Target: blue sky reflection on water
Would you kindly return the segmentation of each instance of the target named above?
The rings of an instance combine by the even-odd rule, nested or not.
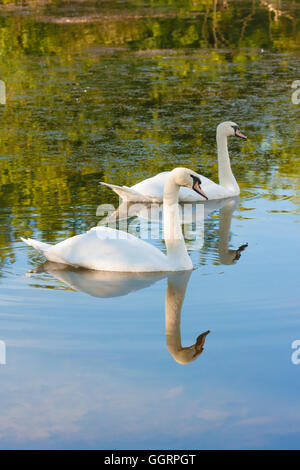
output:
[[[1,287],[1,307],[2,336],[7,344],[7,365],[0,368],[4,386],[1,391],[1,447],[98,448],[269,448],[297,446],[300,431],[298,386],[300,368],[291,363],[291,345],[299,330],[297,265],[294,261],[298,248],[294,234],[298,227],[294,215],[286,213],[268,213],[275,204],[257,198],[250,218],[239,220],[233,215],[231,247],[246,241],[250,244],[236,264],[227,266],[209,263],[194,270],[189,281],[182,310],[181,333],[183,346],[192,344],[199,333],[207,329],[211,331],[206,340],[204,352],[192,364],[180,365],[171,356],[166,347],[164,310],[166,279],[159,280],[149,287],[123,297],[107,298],[94,298],[84,293],[61,289],[64,284],[53,280],[49,274],[35,274],[25,279],[23,267],[26,260],[26,248],[19,246],[20,256],[11,275]],[[62,290],[41,288],[54,283]]]

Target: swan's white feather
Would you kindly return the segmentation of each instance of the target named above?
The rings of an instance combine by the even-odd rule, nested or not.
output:
[[[29,239],[22,239],[29,245],[43,253],[47,260],[57,262],[63,263],[90,269],[105,271],[134,272],[147,272],[172,271],[165,254],[151,244],[123,231],[110,228],[97,226],[83,234],[72,237],[65,240],[54,245],[49,245]]]
[[[144,195],[141,195],[133,189],[126,186],[120,186],[103,182],[99,183],[103,185],[109,187],[117,194],[123,199],[128,200],[132,200],[138,202],[144,202],[146,201],[151,202],[151,199]]]
[[[138,202],[163,202],[163,196],[165,183],[170,172],[162,172],[135,185],[129,188],[125,186],[121,186],[105,183],[105,185],[109,187],[119,195],[124,200]],[[231,197],[239,194],[239,191],[231,191],[223,186],[219,185],[202,175],[200,175],[201,183],[201,187],[207,196],[209,200],[221,199]],[[179,193],[179,202],[195,202],[206,201],[203,197],[191,189],[185,187],[181,187]]]
[[[165,184],[170,172],[162,172],[135,185],[131,189],[137,193],[146,195],[148,199],[162,201]],[[233,193],[226,188],[215,183],[209,179],[202,175],[199,175],[201,180],[201,187],[207,196],[209,201],[210,200],[233,196]],[[193,190],[182,186],[179,191],[179,201],[182,202],[205,201],[204,198]]]

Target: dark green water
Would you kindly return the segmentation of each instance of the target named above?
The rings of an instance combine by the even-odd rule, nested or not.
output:
[[[0,448],[299,448],[300,428],[299,400],[300,366],[292,363],[292,342],[300,338],[299,277],[299,104],[292,103],[292,83],[300,78],[300,2],[194,1],[110,2],[37,2],[0,5],[0,79],[6,83],[7,105],[1,105],[0,172],[0,339],[6,343],[6,365],[1,365]],[[223,119],[236,121],[248,136],[248,142],[230,141],[231,166],[242,191],[236,211],[212,212],[206,219],[203,247],[188,244],[195,268],[189,280],[182,310],[181,327],[182,345],[192,345],[199,334],[209,329],[204,352],[193,362],[182,366],[169,351],[165,330],[165,310],[166,278],[148,279],[127,296],[98,298],[76,290],[78,279],[41,272],[25,277],[26,272],[44,260],[19,240],[23,235],[54,243],[98,224],[97,207],[104,203],[118,205],[118,198],[109,189],[98,186],[99,180],[130,185],[159,172],[184,165],[217,181],[215,128]],[[229,249],[236,249],[246,241],[249,245],[237,262],[231,265],[219,246],[229,221]],[[155,240],[156,245],[164,249],[163,240]]]

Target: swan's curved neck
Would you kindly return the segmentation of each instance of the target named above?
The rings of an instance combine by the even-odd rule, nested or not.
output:
[[[239,187],[233,174],[231,168],[228,150],[227,140],[227,136],[222,132],[218,133],[217,131],[217,138],[216,136],[217,141],[218,161],[218,165],[219,183],[231,191],[237,193],[239,192]]]
[[[182,232],[178,201],[180,187],[176,183],[172,174],[171,173],[166,182],[164,190],[163,208],[164,237],[167,250],[167,255],[171,270],[183,270],[192,269],[192,262],[188,254]]]

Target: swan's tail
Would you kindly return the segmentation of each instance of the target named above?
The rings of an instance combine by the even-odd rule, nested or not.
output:
[[[25,239],[26,238],[21,237],[21,240],[30,246],[31,246],[43,254],[52,246],[49,244],[34,240],[29,238]]]
[[[64,264],[68,264],[55,250],[56,245],[52,245],[42,242],[28,238],[26,239],[21,237],[21,240],[38,251],[43,254],[48,261],[56,263]]]
[[[103,182],[99,183],[110,188],[124,200],[136,202],[149,202],[151,199],[126,186],[120,186]]]

